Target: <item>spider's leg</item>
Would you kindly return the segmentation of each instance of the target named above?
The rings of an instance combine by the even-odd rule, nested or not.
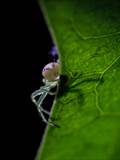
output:
[[[51,87],[47,86],[41,86],[43,87],[39,87],[41,88],[37,90],[31,94],[31,98],[33,103],[36,103],[35,97],[39,96],[40,94],[40,97],[37,102],[40,106],[41,105],[44,99],[47,95],[50,89],[49,88]]]
[[[46,96],[47,96],[48,92],[44,92],[44,94],[43,92],[37,101],[37,105],[38,107],[41,106],[42,103]]]
[[[46,92],[42,94],[36,103],[37,103],[38,110],[40,108],[42,109],[40,110],[48,115],[50,115],[50,112],[47,111],[41,107],[41,105],[46,96],[47,96],[48,92]]]
[[[38,113],[39,111],[41,118],[42,116],[42,120],[46,123],[48,122],[45,117],[44,114],[43,115],[41,108],[43,107],[39,107],[38,109]]]
[[[37,109],[39,113],[42,118],[42,119],[46,124],[47,122],[47,121],[45,117],[42,112],[42,107],[40,105],[39,108],[37,102],[33,97],[32,100],[37,107]]]
[[[37,107],[37,109],[39,113],[42,118],[42,119],[46,124],[47,122],[47,121],[43,113],[42,112],[44,109],[40,106],[38,106],[38,104],[36,100],[34,99],[33,103],[34,101],[34,103]],[[44,112],[45,112],[45,111],[44,110]],[[46,110],[46,112],[47,112],[47,111]]]
[[[56,92],[50,92],[47,94],[52,95],[56,95]]]
[[[41,95],[43,92],[42,88],[44,87],[41,87],[41,88],[35,91],[31,94],[31,98],[34,103],[36,102],[35,97]]]
[[[50,116],[50,112],[46,111],[45,109],[43,109],[41,105],[43,100],[44,100],[44,99],[48,93],[45,93],[41,95],[41,97],[39,99],[36,103],[37,104],[38,111],[40,112],[40,114],[43,120],[45,123],[49,123],[50,125],[58,127],[58,125],[54,124],[50,118],[49,121],[46,120],[43,113],[47,114],[48,115]],[[42,112],[43,112],[43,113]]]
[[[55,95],[56,93],[57,92],[52,93],[54,92],[49,92],[50,88],[45,88],[47,87],[43,88],[44,90],[44,92],[40,97],[37,102],[37,106],[42,108],[42,112],[46,113],[46,114],[50,115],[50,113],[41,107],[41,105],[43,101],[47,95],[47,94],[51,95]]]
[[[50,115],[50,113],[44,109],[41,107],[43,106],[41,106],[43,101],[47,95],[48,93],[49,95],[50,87],[51,86],[42,86],[40,89],[32,93],[31,96],[32,101],[36,106],[39,113],[42,118],[42,119],[45,123],[49,123],[50,125],[58,127],[58,126],[54,124],[51,120],[48,121],[45,117],[43,113],[43,112],[48,115]],[[38,96],[40,95],[39,99],[37,100],[36,101],[35,97]]]
[[[41,107],[41,111],[48,115],[50,115],[50,112],[47,111]]]
[[[42,110],[42,107],[39,107],[38,109],[38,113],[39,111],[41,118],[42,116],[42,120],[46,123],[51,125],[52,126],[59,127],[59,126],[55,124],[50,120],[49,121],[47,120],[46,119],[43,113],[42,114],[43,109],[45,113],[46,112],[43,108]]]
[[[38,90],[36,90],[36,91],[32,93],[31,97],[32,101],[37,107],[37,109],[41,112],[43,112],[49,115],[49,112],[43,109],[41,106],[42,103],[47,94],[47,90],[43,89],[46,88],[44,86],[42,87]],[[35,99],[35,97],[38,96],[40,95],[40,97],[37,102]],[[43,116],[42,115],[42,117],[43,117]]]
[[[36,100],[36,105],[39,111],[40,109],[42,113],[43,112],[47,114],[48,115],[50,115],[50,113],[44,109],[43,109],[41,105],[42,105],[43,100],[44,100],[48,93],[48,91],[43,93],[42,94],[39,98],[37,102]]]

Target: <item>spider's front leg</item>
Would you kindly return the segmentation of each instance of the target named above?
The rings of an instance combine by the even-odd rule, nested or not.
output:
[[[47,95],[49,91],[48,87],[43,86],[38,90],[37,90],[31,94],[31,98],[32,102],[36,105],[37,109],[39,112],[44,122],[48,122],[47,121],[45,117],[42,112],[47,113],[45,114],[49,115],[51,114],[47,111],[43,109],[41,105],[42,105],[43,101]],[[36,100],[37,95],[38,96],[40,96],[38,100]]]
[[[42,108],[42,105],[43,101],[47,95],[47,94],[54,95],[57,93],[50,92],[50,87],[48,86],[43,86],[38,90],[36,90],[36,91],[32,93],[31,97],[32,101],[36,106],[38,111],[39,112],[42,119],[45,123],[48,123],[53,126],[57,126],[51,122],[51,120],[48,121],[45,117],[43,113],[48,114],[46,115],[50,115],[50,112],[49,112]],[[40,96],[38,100],[36,100],[37,95],[38,96]]]

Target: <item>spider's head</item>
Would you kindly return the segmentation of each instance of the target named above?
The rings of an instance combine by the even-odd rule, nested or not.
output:
[[[42,76],[43,74],[44,79],[50,82],[51,82],[59,80],[59,74],[60,68],[60,64],[56,62],[52,62],[48,64],[43,68],[42,72]]]

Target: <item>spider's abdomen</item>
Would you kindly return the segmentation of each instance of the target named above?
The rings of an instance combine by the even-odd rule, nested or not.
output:
[[[48,64],[43,68],[42,73],[43,77],[49,81],[53,81],[57,79],[59,76],[59,74],[60,64],[56,62],[53,62]]]

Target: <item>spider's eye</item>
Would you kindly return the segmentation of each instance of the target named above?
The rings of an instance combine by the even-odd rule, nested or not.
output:
[[[43,68],[42,74],[44,78],[50,81],[52,81],[57,80],[55,79],[59,76],[59,72],[60,64],[56,63],[57,62],[53,62],[48,64]]]

